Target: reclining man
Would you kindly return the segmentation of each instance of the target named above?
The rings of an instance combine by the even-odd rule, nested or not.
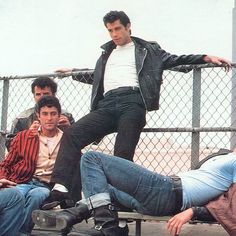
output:
[[[40,125],[36,135],[34,131],[29,129],[18,133],[16,137],[13,140],[11,144],[10,150],[5,159],[0,164],[0,182],[6,182],[9,187],[15,186],[19,191],[24,199],[24,214],[20,220],[21,225],[20,232],[26,234],[30,233],[34,225],[31,216],[33,210],[39,209],[42,203],[49,195],[51,188],[50,179],[59,148],[63,132],[57,128],[61,112],[61,107],[58,99],[53,96],[44,96],[37,102],[36,109],[37,115]],[[10,217],[14,218],[15,214]]]
[[[236,217],[231,217],[231,226],[219,217],[215,210],[208,202],[223,194],[234,186],[235,189],[236,175],[236,151],[233,152],[217,153],[203,163],[199,169],[193,170],[174,176],[164,176],[149,170],[132,162],[116,157],[111,157],[105,154],[96,152],[89,152],[83,155],[81,162],[81,174],[83,191],[85,198],[78,202],[77,206],[59,212],[43,211],[37,211],[33,212],[33,218],[34,222],[42,227],[56,227],[59,229],[63,229],[90,217],[93,213],[95,223],[95,227],[87,231],[70,234],[71,235],[86,236],[84,235],[128,236],[128,226],[120,227],[117,212],[112,203],[117,202],[140,213],[144,214],[160,216],[178,214],[168,221],[168,230],[174,235],[179,235],[182,225],[194,217],[198,217],[202,220],[212,220],[216,219],[220,221],[228,232],[232,232],[232,225],[236,226]],[[198,206],[203,206],[207,204],[207,208]]]

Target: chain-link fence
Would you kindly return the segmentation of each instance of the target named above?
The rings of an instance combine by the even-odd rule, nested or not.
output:
[[[141,135],[140,140],[136,149],[134,160],[150,169],[165,174],[171,174],[187,170],[194,167],[202,157],[220,148],[231,148],[234,144],[234,133],[236,125],[236,99],[234,95],[236,90],[236,85],[234,81],[236,78],[235,69],[227,73],[223,67],[218,67],[207,65],[203,66],[191,66],[181,67],[181,71],[192,69],[187,73],[179,72],[178,69],[165,71],[162,86],[159,110],[147,113],[147,123]],[[4,150],[4,140],[5,134],[10,130],[13,119],[21,112],[30,107],[34,107],[34,100],[31,91],[31,86],[32,80],[41,75],[30,75],[32,76],[10,77],[0,77],[0,106],[1,128],[2,133],[0,142],[1,154]],[[76,80],[77,76],[83,78],[84,82],[91,77],[93,70],[79,70],[62,77],[57,74],[49,74],[58,84],[58,89],[57,96],[61,102],[62,108],[73,114],[76,121],[89,112],[90,108],[91,85]],[[116,134],[107,135],[97,146],[93,144],[87,147],[86,150],[96,150],[111,154],[113,153],[114,143]]]

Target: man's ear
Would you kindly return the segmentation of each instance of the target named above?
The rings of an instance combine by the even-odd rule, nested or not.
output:
[[[131,27],[131,23],[127,23],[126,28],[127,29],[129,29],[129,31]]]
[[[37,111],[36,115],[39,120],[40,116],[40,115]]]

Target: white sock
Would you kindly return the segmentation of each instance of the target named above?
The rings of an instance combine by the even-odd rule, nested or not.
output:
[[[63,185],[56,183],[53,188],[52,190],[56,190],[62,192],[68,192],[68,189]]]

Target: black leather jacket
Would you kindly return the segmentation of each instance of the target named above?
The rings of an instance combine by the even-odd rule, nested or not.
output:
[[[160,87],[162,83],[162,75],[164,70],[176,66],[180,65],[195,64],[203,64],[206,62],[202,58],[206,55],[184,55],[178,56],[168,53],[162,49],[160,47],[156,42],[149,42],[142,39],[135,37],[131,37],[135,45],[135,53],[136,67],[141,95],[145,104],[146,110],[150,111],[159,109]],[[97,106],[99,100],[103,99],[103,95],[104,91],[103,83],[105,67],[108,58],[112,51],[116,46],[112,40],[100,47],[104,50],[101,55],[96,64],[94,72],[90,79],[86,78],[86,79],[79,76],[78,78],[73,77],[73,78],[82,82],[89,83],[93,83],[91,102],[91,110],[95,110]]]

